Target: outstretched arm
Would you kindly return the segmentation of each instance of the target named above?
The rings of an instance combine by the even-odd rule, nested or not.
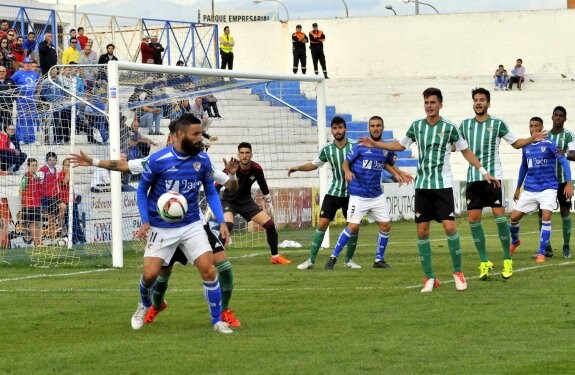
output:
[[[404,151],[406,148],[397,141],[387,142],[375,141],[369,137],[360,137],[358,141],[360,145],[367,147],[372,147],[386,150],[391,151]]]
[[[540,132],[534,132],[531,137],[521,139],[517,139],[512,145],[515,149],[519,149],[524,147],[534,142],[538,142],[543,140],[547,135],[547,131],[544,131]]]
[[[289,168],[288,171],[288,177],[290,177],[291,173],[298,171],[302,171],[306,172],[315,170],[319,167],[310,162],[307,163],[302,165],[301,165]]]
[[[238,187],[238,181],[236,175],[236,173],[239,167],[239,161],[232,157],[228,163],[225,158],[223,160],[225,171],[227,171],[229,179],[224,185],[225,189],[231,192],[237,191]]]
[[[105,169],[113,171],[130,172],[127,161],[121,160],[101,160],[93,158],[87,154],[82,151],[79,152],[81,153],[77,154],[72,153],[69,155],[71,164],[74,168],[79,167],[94,166]]]

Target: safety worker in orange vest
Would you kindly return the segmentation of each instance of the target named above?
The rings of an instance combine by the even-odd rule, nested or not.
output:
[[[301,61],[301,69],[303,74],[306,74],[306,44],[309,40],[305,33],[302,32],[302,26],[297,24],[296,28],[296,32],[292,34],[292,41],[293,63],[293,73],[296,74],[298,70],[298,65]]]
[[[313,22],[312,26],[313,30],[309,32],[310,47],[314,69],[315,75],[318,75],[318,60],[321,65],[323,72],[325,78],[328,79],[325,57],[323,49],[323,43],[325,40],[325,35],[322,31],[318,29],[318,24]]]

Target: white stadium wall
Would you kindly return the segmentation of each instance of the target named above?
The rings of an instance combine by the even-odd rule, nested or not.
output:
[[[286,23],[274,22],[230,23],[231,33],[236,40],[234,68],[240,70],[263,70],[277,72],[290,72],[292,64],[291,49],[291,36],[297,24],[302,24],[304,33],[310,32],[312,22],[317,22],[326,35],[325,52],[330,75],[341,78],[459,76],[491,74],[500,62],[510,69],[518,56],[524,59],[528,74],[541,71],[567,73],[575,71],[575,52],[570,37],[575,34],[575,10],[546,10],[517,12],[375,17],[340,19],[294,20]],[[311,66],[311,53],[308,53],[308,70]],[[222,33],[224,24],[219,24]]]

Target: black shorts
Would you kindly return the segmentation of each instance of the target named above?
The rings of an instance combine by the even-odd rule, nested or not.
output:
[[[46,211],[50,215],[56,215],[58,214],[58,210],[59,200],[57,197],[49,197],[41,199],[41,206],[42,210]]]
[[[466,194],[467,210],[482,209],[485,207],[503,207],[504,200],[502,187],[494,187],[494,185],[485,181],[475,181],[477,182],[468,183],[466,189]]]
[[[415,189],[415,222],[418,223],[429,222],[433,220],[440,222],[447,220],[455,220],[455,207],[452,187],[442,189]]]
[[[571,209],[572,205],[572,203],[571,199],[567,199],[563,193],[566,185],[566,181],[565,183],[559,183],[558,189],[557,192],[557,200],[559,204],[559,207],[565,207]]]
[[[213,253],[215,254],[225,250],[223,245],[216,234],[210,229],[209,224],[205,224],[204,229],[206,233]],[[185,266],[188,262],[188,260],[178,246],[168,266],[162,266],[162,268],[168,268],[172,266],[177,262]]]
[[[341,209],[344,217],[347,219],[347,214],[349,201],[349,197],[338,197],[326,194],[323,200],[320,213],[320,218],[325,218],[333,221],[337,212],[337,210]]]
[[[22,221],[25,222],[40,222],[41,220],[41,207],[26,207],[22,209]]]
[[[238,204],[234,202],[228,201],[222,201],[222,205],[224,213],[231,212],[234,216],[237,214],[241,215],[247,222],[251,221],[253,217],[263,211],[251,198],[248,202]]]

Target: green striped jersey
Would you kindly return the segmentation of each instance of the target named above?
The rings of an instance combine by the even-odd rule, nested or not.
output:
[[[485,122],[480,122],[473,118],[467,119],[462,122],[459,128],[460,133],[467,142],[471,151],[475,154],[482,165],[490,175],[498,179],[503,179],[501,163],[499,151],[500,142],[502,138],[510,144],[515,143],[518,138],[510,132],[508,126],[503,120],[489,116]],[[467,176],[467,183],[484,180],[483,175],[473,166],[469,165]]]
[[[569,131],[563,128],[562,131],[554,135],[551,130],[548,133],[548,138],[552,139],[557,145],[558,149],[564,150],[566,154],[570,150],[575,150],[575,140],[573,134]],[[565,182],[565,176],[562,165],[556,160],[556,167],[557,177],[560,184]]]
[[[332,179],[327,194],[338,197],[348,197],[347,185],[345,180],[345,176],[342,165],[345,160],[348,153],[357,142],[353,140],[347,139],[345,145],[341,148],[336,145],[335,142],[331,142],[323,146],[315,160],[312,161],[312,164],[318,167],[322,166],[326,163],[330,164],[332,171]]]
[[[448,120],[442,118],[434,125],[429,125],[425,119],[416,120],[410,126],[405,137],[399,142],[408,149],[413,142],[417,143],[418,151],[418,165],[415,186],[416,189],[440,189],[452,187],[452,178],[450,162],[451,147],[452,143],[456,146],[456,150],[463,150],[468,147],[467,143],[462,137],[457,128],[457,126]]]

